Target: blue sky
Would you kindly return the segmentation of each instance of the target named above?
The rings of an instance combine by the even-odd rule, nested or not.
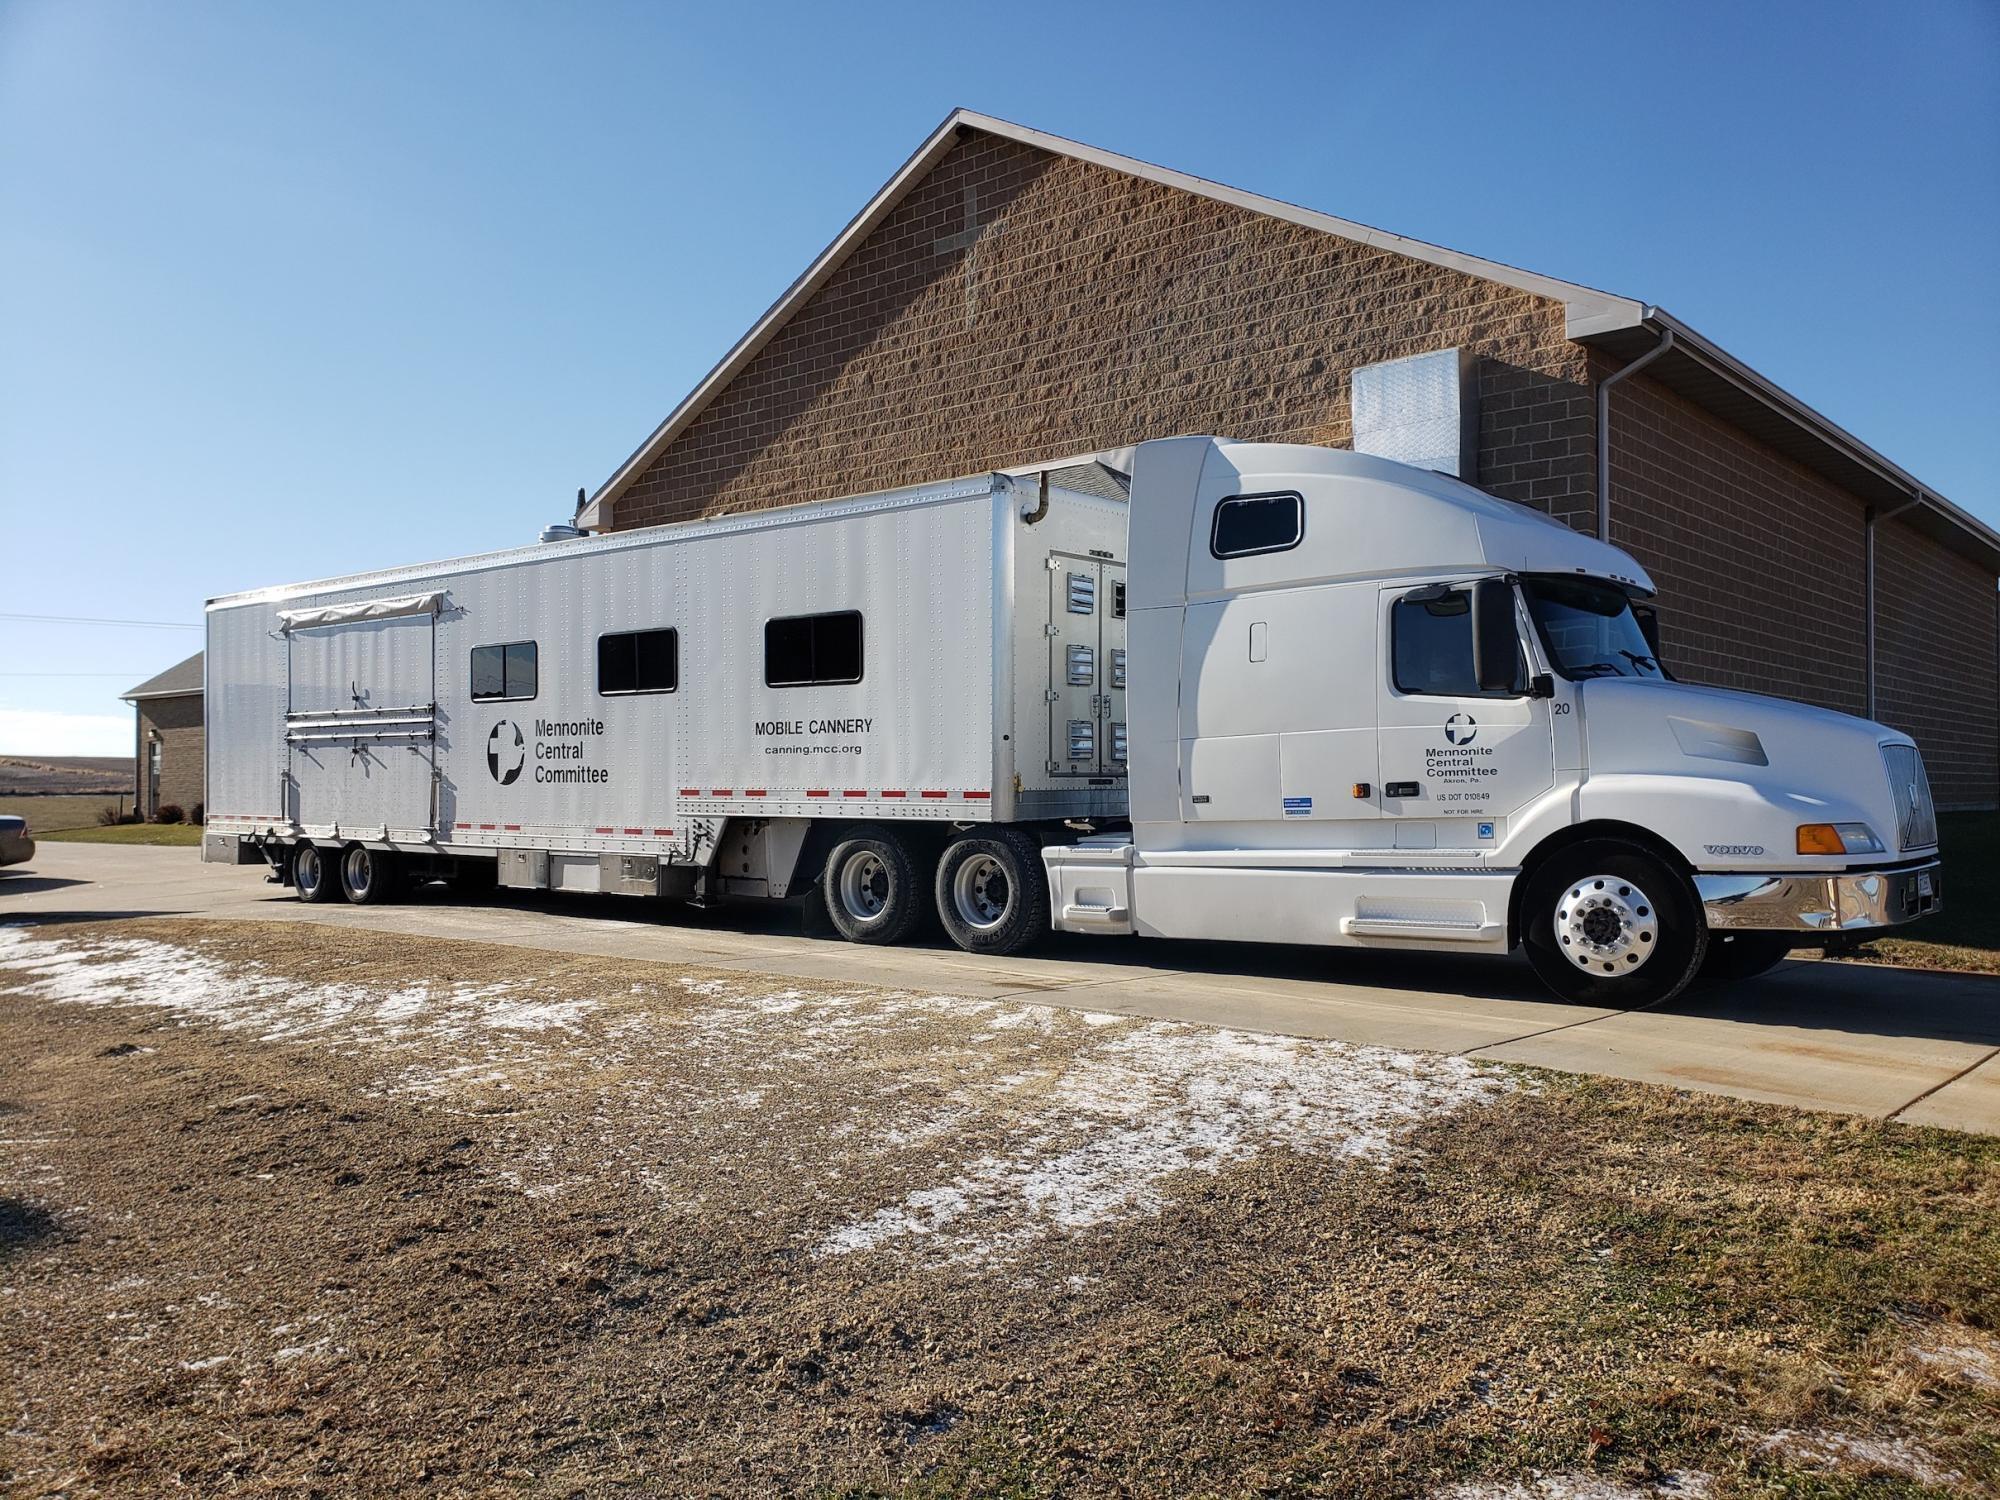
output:
[[[1099,6],[707,6],[468,3],[176,4],[0,0],[0,610],[194,624],[211,593],[523,542],[614,469],[951,108],[961,104],[1249,189],[1663,305],[1975,513],[1999,523],[2000,8],[1986,0],[1795,4]],[[131,723],[115,694],[199,646],[197,631],[0,620],[0,752],[127,753]]]

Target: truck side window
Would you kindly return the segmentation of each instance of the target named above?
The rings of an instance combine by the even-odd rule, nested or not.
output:
[[[769,687],[853,683],[863,680],[863,618],[859,612],[845,611],[768,620],[765,629],[765,683]]]
[[[475,701],[534,699],[538,690],[538,643],[526,642],[474,647],[471,652],[471,698]]]
[[[603,695],[674,692],[678,685],[678,632],[672,628],[605,634],[598,639],[598,694]]]
[[[1283,551],[1299,546],[1303,532],[1303,499],[1297,492],[1228,497],[1217,504],[1212,523],[1211,552],[1215,558],[1223,559]]]
[[[1505,694],[1482,693],[1478,686],[1474,655],[1470,595],[1462,589],[1433,596],[1425,589],[1425,597],[1405,597],[1392,606],[1392,669],[1395,688],[1401,693],[1451,697],[1518,696],[1526,691],[1526,666],[1517,654],[1515,689]]]

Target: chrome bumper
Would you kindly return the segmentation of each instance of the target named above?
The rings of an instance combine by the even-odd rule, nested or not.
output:
[[[1940,862],[1934,859],[1921,864],[1890,870],[1833,874],[1697,874],[1695,882],[1710,929],[1747,929],[1837,933],[1899,925],[1942,910]]]

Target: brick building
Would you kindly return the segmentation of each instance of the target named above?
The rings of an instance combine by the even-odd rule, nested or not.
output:
[[[1871,714],[1920,740],[1942,806],[2000,806],[2000,535],[1655,306],[1410,240],[960,110],[935,132],[828,249],[582,509],[582,525],[618,530],[1049,461],[1185,431],[1339,445],[1353,442],[1352,372],[1426,351],[1458,348],[1469,361],[1477,434],[1464,477],[1629,549],[1660,584],[1664,653],[1677,676]]]
[[[121,695],[135,707],[136,782],[134,808],[149,820],[165,805],[179,806],[187,819],[195,820],[205,794],[204,655],[199,652]]]

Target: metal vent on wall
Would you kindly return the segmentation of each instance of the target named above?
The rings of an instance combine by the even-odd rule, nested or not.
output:
[[[1090,685],[1094,679],[1094,647],[1082,644],[1070,644],[1066,649],[1066,684],[1073,686]]]
[[[1477,357],[1463,348],[1449,348],[1354,369],[1351,381],[1351,410],[1354,451],[1387,458],[1421,468],[1440,471],[1473,482],[1477,472],[1478,408]]]
[[[1093,575],[1070,573],[1067,578],[1067,611],[1074,614],[1089,615],[1094,614],[1096,602],[1096,581]]]

